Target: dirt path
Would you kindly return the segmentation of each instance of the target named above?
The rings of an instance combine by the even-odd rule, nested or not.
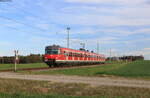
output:
[[[4,78],[19,79],[32,80],[49,81],[55,82],[72,83],[84,83],[89,84],[93,86],[99,86],[103,85],[108,86],[114,86],[131,87],[148,88],[150,88],[150,81],[146,80],[142,80],[130,79],[118,78],[102,77],[88,77],[72,76],[56,75],[24,75],[17,73],[2,72],[1,74],[0,72],[0,78]]]

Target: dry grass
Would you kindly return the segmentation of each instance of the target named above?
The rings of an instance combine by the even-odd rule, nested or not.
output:
[[[64,95],[69,96],[67,95],[74,96],[102,96],[106,98],[113,98],[111,97],[120,98],[125,98],[129,97],[134,98],[148,98],[150,95],[150,89],[143,88],[138,88],[120,87],[114,87],[106,86],[96,87],[92,87],[86,84],[78,84],[70,83],[72,84],[56,83],[50,82],[34,81],[20,80],[4,79],[0,79],[0,93],[11,94],[19,94],[31,96],[34,95],[42,95],[55,94]]]

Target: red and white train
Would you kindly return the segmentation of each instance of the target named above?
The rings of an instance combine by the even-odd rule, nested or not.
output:
[[[69,65],[67,64],[72,65],[76,65],[91,64],[95,64],[104,63],[105,61],[106,60],[104,55],[91,52],[84,50],[85,49],[76,50],[68,48],[64,48],[57,45],[52,45],[54,46],[47,46],[45,50],[45,54],[44,58],[46,65],[47,63],[50,67],[53,66],[58,66]]]

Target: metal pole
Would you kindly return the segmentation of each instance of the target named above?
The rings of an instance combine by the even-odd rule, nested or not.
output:
[[[15,55],[15,67],[14,71],[16,72],[16,64],[17,66],[16,61],[16,50],[14,51]]]
[[[99,43],[97,41],[97,54],[99,54]]]
[[[18,50],[13,51],[15,52],[15,71],[14,69],[15,73],[17,71],[17,67],[18,55]]]
[[[70,34],[69,30],[70,32],[70,27],[67,27],[68,36],[67,39],[67,48],[69,48],[69,43],[70,45],[69,40],[70,42],[70,37],[69,32]]]
[[[85,49],[85,43],[80,43],[81,46],[82,44],[82,48]]]
[[[110,62],[112,59],[112,52],[110,47]]]

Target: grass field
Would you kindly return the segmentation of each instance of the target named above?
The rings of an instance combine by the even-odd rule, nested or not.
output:
[[[44,63],[35,63],[31,64],[19,64],[18,63],[17,68],[36,68],[45,67],[49,67]],[[0,70],[14,69],[14,66],[16,65],[12,64],[0,64]]]
[[[121,63],[117,63],[102,65],[95,67],[85,68],[81,68],[65,69],[54,70],[44,71],[35,72],[33,71],[26,71],[22,73],[35,74],[57,74],[72,75],[89,76],[98,76],[113,75],[118,76],[135,77],[150,77],[150,61],[137,61],[135,62]]]
[[[84,68],[80,68],[66,69],[52,70],[35,72],[33,71],[22,71],[24,72],[20,71],[23,73],[34,74],[57,74],[72,75],[89,76],[98,76],[113,75],[117,76],[134,77],[150,77],[150,61],[146,60],[148,61],[144,61],[128,62],[115,63],[113,62],[114,63],[109,63],[105,65],[101,65],[96,67]],[[49,67],[44,63],[36,63],[34,64],[19,64],[18,63],[17,68],[32,68]],[[14,64],[0,64],[0,70],[13,69],[14,69]]]
[[[123,87],[107,86],[93,87],[89,85],[85,84],[76,84],[72,83],[68,84],[60,83],[47,82],[39,81],[19,80],[11,79],[0,79],[0,98],[148,98],[150,95],[150,89],[142,88],[137,88]]]
[[[119,67],[119,68],[108,71],[104,70],[105,71],[98,72],[95,74],[103,74],[112,75],[123,76],[138,77],[150,77],[150,61],[136,61],[136,62],[125,64],[125,66]]]

